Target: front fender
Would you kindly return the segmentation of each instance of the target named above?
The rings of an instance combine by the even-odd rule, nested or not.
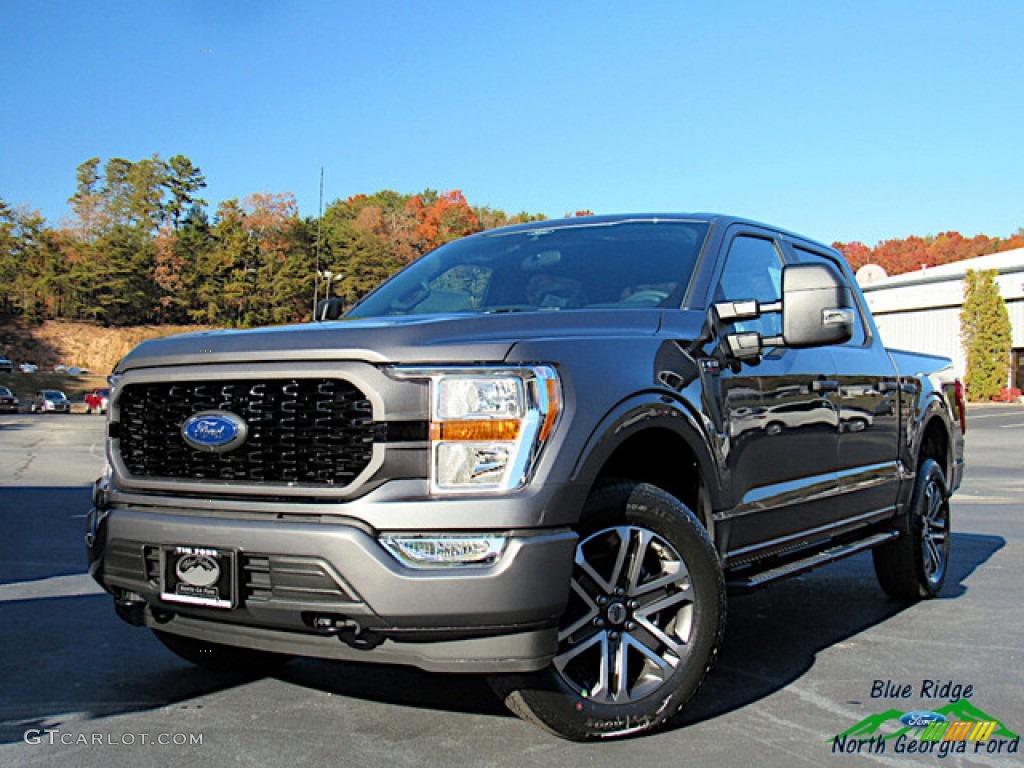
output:
[[[615,452],[630,439],[650,430],[664,430],[681,439],[687,446],[695,458],[712,508],[722,508],[724,500],[722,464],[715,459],[715,452],[708,436],[709,432],[700,413],[684,400],[677,400],[661,392],[638,393],[620,402],[604,416],[590,435],[573,471],[573,482],[591,488]]]

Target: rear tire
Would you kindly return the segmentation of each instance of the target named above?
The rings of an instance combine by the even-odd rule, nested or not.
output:
[[[919,468],[912,502],[898,522],[899,537],[873,550],[874,566],[879,583],[888,594],[898,599],[914,601],[936,597],[943,586],[947,573],[951,547],[951,524],[947,488],[944,472],[936,461],[927,458]]]
[[[183,659],[198,666],[218,672],[257,672],[270,673],[291,660],[291,656],[209,642],[153,629],[154,634],[170,650]]]
[[[567,739],[584,741],[654,730],[678,712],[699,689],[717,653],[725,625],[725,586],[717,554],[704,526],[682,502],[654,485],[625,482],[598,488],[589,498],[581,525],[568,606],[561,620],[555,657],[550,666],[536,673],[491,676],[491,686],[515,714]]]

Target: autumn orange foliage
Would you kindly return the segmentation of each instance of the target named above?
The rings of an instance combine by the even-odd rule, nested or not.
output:
[[[911,236],[901,239],[892,239],[879,242],[873,249],[858,241],[847,243],[836,242],[832,245],[842,252],[854,270],[870,263],[881,265],[890,276],[929,267],[951,263],[983,255],[1024,247],[1024,230],[1008,238],[1001,238],[982,235],[966,238],[958,232],[952,231],[928,237]]]
[[[417,220],[416,230],[428,250],[432,249],[463,236],[481,230],[480,222],[460,190],[440,193],[434,201],[427,201],[420,195],[414,195],[406,205],[407,210],[414,214]]]

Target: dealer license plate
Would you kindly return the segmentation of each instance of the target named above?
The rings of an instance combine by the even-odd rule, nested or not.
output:
[[[177,546],[163,549],[161,599],[165,601],[220,608],[234,608],[234,557],[232,551],[188,546]]]

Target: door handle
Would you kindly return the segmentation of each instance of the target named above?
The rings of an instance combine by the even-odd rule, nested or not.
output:
[[[838,391],[840,386],[838,380],[820,378],[812,381],[812,391],[821,393],[834,392]]]
[[[909,382],[905,382],[901,383],[897,381],[888,380],[884,380],[879,382],[876,388],[879,393],[884,394],[899,392],[905,394],[914,394],[916,390],[915,386]]]

